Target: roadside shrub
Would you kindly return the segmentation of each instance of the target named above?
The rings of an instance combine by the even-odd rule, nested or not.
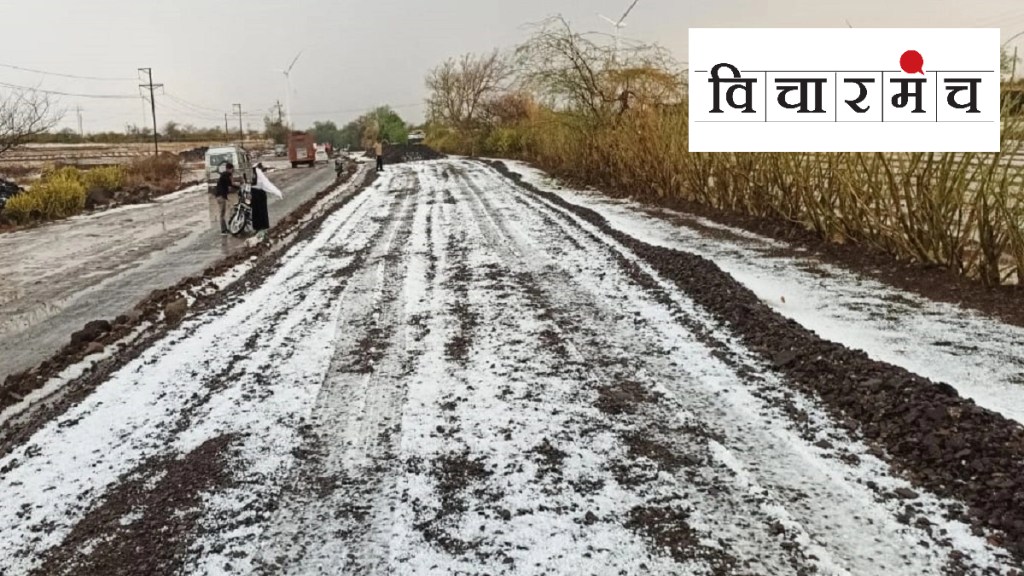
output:
[[[40,182],[28,190],[9,199],[4,208],[4,217],[16,224],[27,224],[33,222],[59,219],[76,215],[84,209],[87,195],[85,187],[77,170],[65,168],[47,173]]]
[[[124,184],[128,188],[135,188],[146,186],[162,192],[169,192],[175,190],[181,185],[184,171],[179,155],[168,153],[163,153],[158,156],[152,156],[136,159],[125,170]]]
[[[122,188],[124,181],[124,169],[119,166],[108,166],[92,169],[87,171],[82,174],[82,181],[88,191],[92,191],[96,190],[108,193],[116,192]]]
[[[57,164],[44,168],[42,172],[40,181],[45,182],[53,179],[62,180],[76,180],[82,183],[82,172],[76,167]]]

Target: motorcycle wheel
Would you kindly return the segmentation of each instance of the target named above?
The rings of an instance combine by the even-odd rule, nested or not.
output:
[[[247,220],[244,208],[239,207],[234,210],[227,224],[229,232],[233,235],[237,236],[244,232],[247,225]]]

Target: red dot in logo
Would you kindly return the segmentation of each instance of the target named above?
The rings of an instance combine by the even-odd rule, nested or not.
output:
[[[921,54],[914,50],[908,50],[900,57],[900,66],[903,71],[908,74],[915,74],[917,73],[924,74],[923,67],[923,58]]]

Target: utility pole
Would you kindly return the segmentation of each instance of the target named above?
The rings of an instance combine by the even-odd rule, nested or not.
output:
[[[140,87],[149,89],[150,95],[151,110],[153,123],[154,155],[159,155],[158,142],[158,136],[155,106],[154,88],[163,88],[163,84],[153,84],[152,77],[152,68],[139,68],[139,72],[146,72],[148,79],[148,83],[140,85]]]
[[[278,123],[282,125],[283,125],[284,120],[283,116],[282,105],[279,100],[277,100],[275,106],[277,110],[278,114]]]
[[[242,115],[243,116],[241,104],[233,104],[234,111],[238,115],[239,125],[239,132],[241,141],[244,145],[245,136],[244,138]]]
[[[76,105],[76,110],[80,137],[84,138],[83,122],[82,117],[82,109],[80,105]]]

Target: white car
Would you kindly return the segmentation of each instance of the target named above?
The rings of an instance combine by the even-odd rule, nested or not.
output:
[[[320,144],[316,145],[315,158],[315,162],[329,162],[329,157],[326,150],[326,146]]]
[[[249,152],[238,146],[225,146],[227,147],[211,148],[205,153],[205,167],[207,186],[210,193],[214,192],[221,173],[226,163],[231,163],[234,167],[234,184],[239,187],[250,182],[252,171],[252,164]]]
[[[422,131],[414,131],[408,135],[408,142],[411,144],[417,144],[423,142],[425,139],[425,133]]]

